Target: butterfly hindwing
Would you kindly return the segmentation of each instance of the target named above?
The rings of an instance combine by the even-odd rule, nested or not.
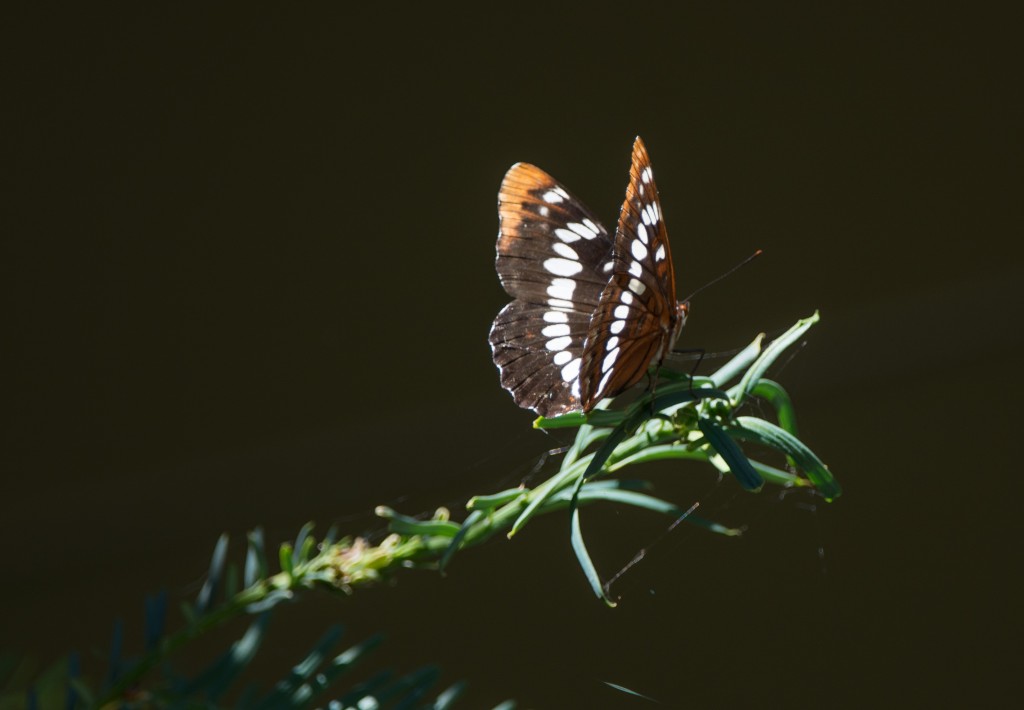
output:
[[[580,408],[579,372],[586,337],[611,269],[612,239],[590,210],[545,172],[529,164],[519,163],[508,170],[499,192],[499,229],[496,266],[503,287],[514,299],[497,315],[489,336],[493,358],[500,371],[502,386],[511,392],[517,404],[549,417]]]

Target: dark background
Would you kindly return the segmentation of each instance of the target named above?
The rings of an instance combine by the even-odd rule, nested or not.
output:
[[[654,161],[683,296],[760,247],[763,258],[697,298],[680,345],[724,351],[820,309],[823,317],[797,358],[776,374],[794,395],[804,438],[830,466],[845,490],[833,505],[771,489],[752,497],[698,465],[650,468],[658,493],[748,532],[735,540],[677,528],[619,583],[620,608],[608,611],[593,599],[571,554],[565,517],[537,520],[513,543],[498,540],[461,556],[444,579],[424,572],[346,600],[316,596],[281,611],[268,648],[267,673],[283,674],[329,623],[344,622],[353,642],[379,630],[390,636],[378,662],[404,671],[429,661],[472,683],[467,708],[517,696],[528,707],[642,707],[650,703],[612,690],[602,680],[623,685],[672,707],[924,705],[998,701],[1009,693],[1021,662],[1018,429],[1023,210],[1019,17],[990,8],[684,3],[669,15],[642,4],[605,11],[501,4],[500,10],[306,9],[7,11],[4,152],[5,410],[1,531],[5,545],[0,645],[48,663],[70,649],[103,651],[115,617],[126,617],[129,646],[139,646],[143,595],[167,587],[175,597],[194,594],[216,537],[262,525],[275,545],[311,519],[355,534],[375,526],[367,511],[385,501],[411,514],[513,485],[539,453],[564,441],[536,431],[499,385],[485,339],[492,317],[506,301],[493,270],[497,186],[512,162],[533,161],[560,179],[614,226],[635,134],[643,135]],[[596,562],[609,575],[662,533],[667,521],[625,511],[592,509],[584,516]]]

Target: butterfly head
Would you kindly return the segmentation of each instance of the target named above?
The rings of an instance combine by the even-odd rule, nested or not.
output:
[[[671,334],[669,347],[671,348],[677,340],[687,319],[690,307],[689,301],[676,303],[676,315]]]

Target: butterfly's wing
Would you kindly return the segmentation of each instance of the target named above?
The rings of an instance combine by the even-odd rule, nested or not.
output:
[[[511,392],[517,404],[547,417],[581,409],[579,379],[582,353],[590,322],[610,273],[611,237],[590,210],[549,175],[533,165],[518,163],[507,172],[499,192],[499,226],[496,267],[502,286],[513,299],[496,317],[489,336],[494,361],[499,369],[502,386]]]
[[[666,229],[648,154],[639,136],[633,146],[630,180],[621,210],[613,247],[612,272],[590,322],[585,350],[581,365],[581,395],[583,411],[589,411],[603,398],[616,395],[639,381],[654,361],[660,362],[672,345],[676,334],[677,316],[674,269]]]

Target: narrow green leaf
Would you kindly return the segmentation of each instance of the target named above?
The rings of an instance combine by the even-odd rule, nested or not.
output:
[[[314,526],[312,522],[308,522],[303,525],[298,534],[294,546],[296,553],[296,563],[299,564],[305,563],[309,558],[309,553],[313,547],[307,543],[311,542],[315,543],[315,541],[310,535]]]
[[[401,514],[386,506],[379,506],[374,510],[377,516],[389,520],[389,531],[404,535],[412,535],[453,537],[458,534],[460,526],[450,521],[433,519],[429,520],[419,520]]]
[[[728,537],[737,537],[743,535],[743,530],[739,528],[732,528],[710,520],[697,516],[691,514],[685,518],[684,522],[704,529],[710,532]]]
[[[813,485],[809,480],[793,473],[776,468],[753,459],[747,459],[750,463],[767,482],[784,487],[807,487]]]
[[[611,427],[620,423],[625,414],[619,410],[595,409],[588,413],[573,412],[550,418],[540,416],[533,423],[534,429],[550,430],[564,428],[574,428],[587,424],[598,427]]]
[[[304,540],[302,549],[298,553],[301,563],[305,564],[312,558],[316,545],[316,540],[313,536],[309,536]]]
[[[364,641],[348,649],[334,658],[331,663],[331,669],[340,669],[336,672],[342,672],[350,669],[381,644],[384,638],[382,634],[376,634],[365,641]]]
[[[534,428],[547,430],[556,429],[569,429],[581,426],[587,423],[587,415],[582,412],[570,412],[567,414],[562,414],[556,417],[539,417],[534,420]]]
[[[604,501],[629,505],[653,511],[662,514],[678,516],[686,511],[676,505],[643,493],[615,488],[592,488],[589,484],[579,491],[578,501],[583,502],[589,502]],[[565,490],[552,497],[551,502],[571,503],[573,491]]]
[[[451,558],[460,547],[463,540],[472,527],[474,525],[485,516],[485,512],[481,510],[474,510],[469,513],[461,526],[442,555],[439,561],[439,571],[444,571]]]
[[[794,436],[798,436],[795,413],[792,401],[785,389],[779,383],[763,377],[752,390],[752,395],[765,399],[775,410],[781,427]]]
[[[650,702],[656,703],[660,702],[653,698],[642,694],[626,687],[607,681],[601,681],[606,685],[614,689],[624,693]]]
[[[617,427],[613,431],[593,456],[583,474],[580,481],[585,481],[597,474],[612,455],[616,447],[626,438],[628,434],[626,426],[627,422],[624,422]]]
[[[818,457],[801,441],[777,425],[758,418],[742,416],[736,418],[736,427],[729,429],[736,438],[757,441],[780,451],[793,459],[799,469],[805,472],[812,483],[827,500],[832,500],[841,494],[841,487]]]
[[[523,495],[527,490],[522,487],[518,487],[493,494],[480,496],[474,496],[469,499],[466,506],[468,510],[475,511],[487,511],[498,507],[510,502],[516,498]]]
[[[597,597],[602,600],[611,608],[617,605],[606,594],[599,575],[589,555],[584,541],[580,524],[579,507],[571,503],[572,510],[571,515],[571,545],[588,582]]]
[[[458,681],[450,686],[441,693],[438,696],[430,706],[430,710],[447,710],[452,707],[455,702],[464,693],[466,686],[465,681]]]
[[[739,536],[742,530],[728,527],[696,516],[691,513],[693,508],[685,509],[666,501],[632,490],[639,487],[650,487],[648,483],[643,481],[629,481],[609,480],[607,481],[593,481],[584,485],[579,494],[578,501],[581,505],[604,501],[631,505],[674,517],[683,519],[683,521],[714,533],[729,536]],[[564,490],[554,495],[543,508],[544,512],[567,507],[571,504],[572,491]]]
[[[213,554],[207,577],[198,595],[195,605],[195,611],[200,615],[206,614],[212,604],[225,564],[229,538],[225,532],[218,539]]]
[[[739,392],[734,402],[734,407],[738,406],[747,397],[766,371],[783,352],[802,337],[811,326],[818,322],[819,316],[817,310],[812,316],[800,320],[782,335],[771,342],[745,373],[740,383]]]
[[[617,606],[607,595],[599,575],[589,555],[583,538],[580,520],[579,497],[587,478],[583,475],[578,478],[575,485],[569,502],[571,523],[571,545],[582,569],[596,596],[601,599],[610,607]]]
[[[279,550],[279,563],[282,571],[286,573],[290,577],[292,577],[294,572],[294,562],[293,551],[290,543],[281,543]]]
[[[724,386],[747,369],[760,353],[765,334],[761,333],[747,346],[722,367],[709,377],[715,386],[720,388]]]
[[[540,416],[535,419],[532,426],[536,429],[550,430],[562,428],[573,428],[581,426],[587,423],[587,416],[581,412],[572,412],[554,417],[550,417]]]
[[[551,494],[559,490],[571,480],[579,475],[582,463],[588,459],[584,457],[581,461],[570,464],[565,463],[569,459],[563,460],[562,470],[554,476],[528,493],[528,503],[511,527],[507,537],[511,539],[514,535],[518,533],[540,508]]]
[[[179,697],[187,697],[201,691],[205,693],[211,701],[216,701],[230,688],[231,684],[245,668],[247,668],[259,650],[270,620],[270,615],[265,613],[259,615],[247,629],[241,638],[231,644],[230,649],[186,684],[178,692]]]
[[[653,486],[650,481],[639,479],[609,479],[611,480],[593,481],[587,482],[582,490],[620,489],[637,491],[652,490]]]
[[[268,568],[265,551],[262,529],[257,528],[248,534],[248,542],[245,567],[243,577],[243,583],[245,587],[250,587],[259,579],[265,578],[268,574]]]
[[[576,462],[593,443],[606,437],[612,431],[606,427],[600,427],[593,424],[586,424],[580,427],[576,437],[563,459],[561,467],[563,471]],[[594,416],[598,412],[605,412],[610,400],[605,399],[598,403],[588,416]]]
[[[637,452],[616,460],[614,464],[608,467],[609,472],[615,472],[631,465],[660,460],[689,460],[706,461],[708,454],[698,449],[692,449],[682,443],[651,445]]]
[[[756,492],[762,488],[764,480],[751,464],[741,449],[719,425],[709,418],[699,417],[698,426],[710,445],[722,458],[728,466],[730,471],[743,488],[749,491]]]
[[[336,525],[332,525],[326,532],[322,541],[322,547],[328,547],[332,546],[335,542],[337,538],[338,531]]]
[[[563,459],[561,469],[564,470],[568,467],[574,465],[592,445],[607,438],[612,433],[613,429],[602,427],[592,427],[588,425],[579,430],[576,438]]]
[[[291,600],[294,595],[292,591],[288,589],[276,589],[266,594],[263,598],[248,605],[245,607],[247,614],[257,614],[271,609],[281,602]]]

